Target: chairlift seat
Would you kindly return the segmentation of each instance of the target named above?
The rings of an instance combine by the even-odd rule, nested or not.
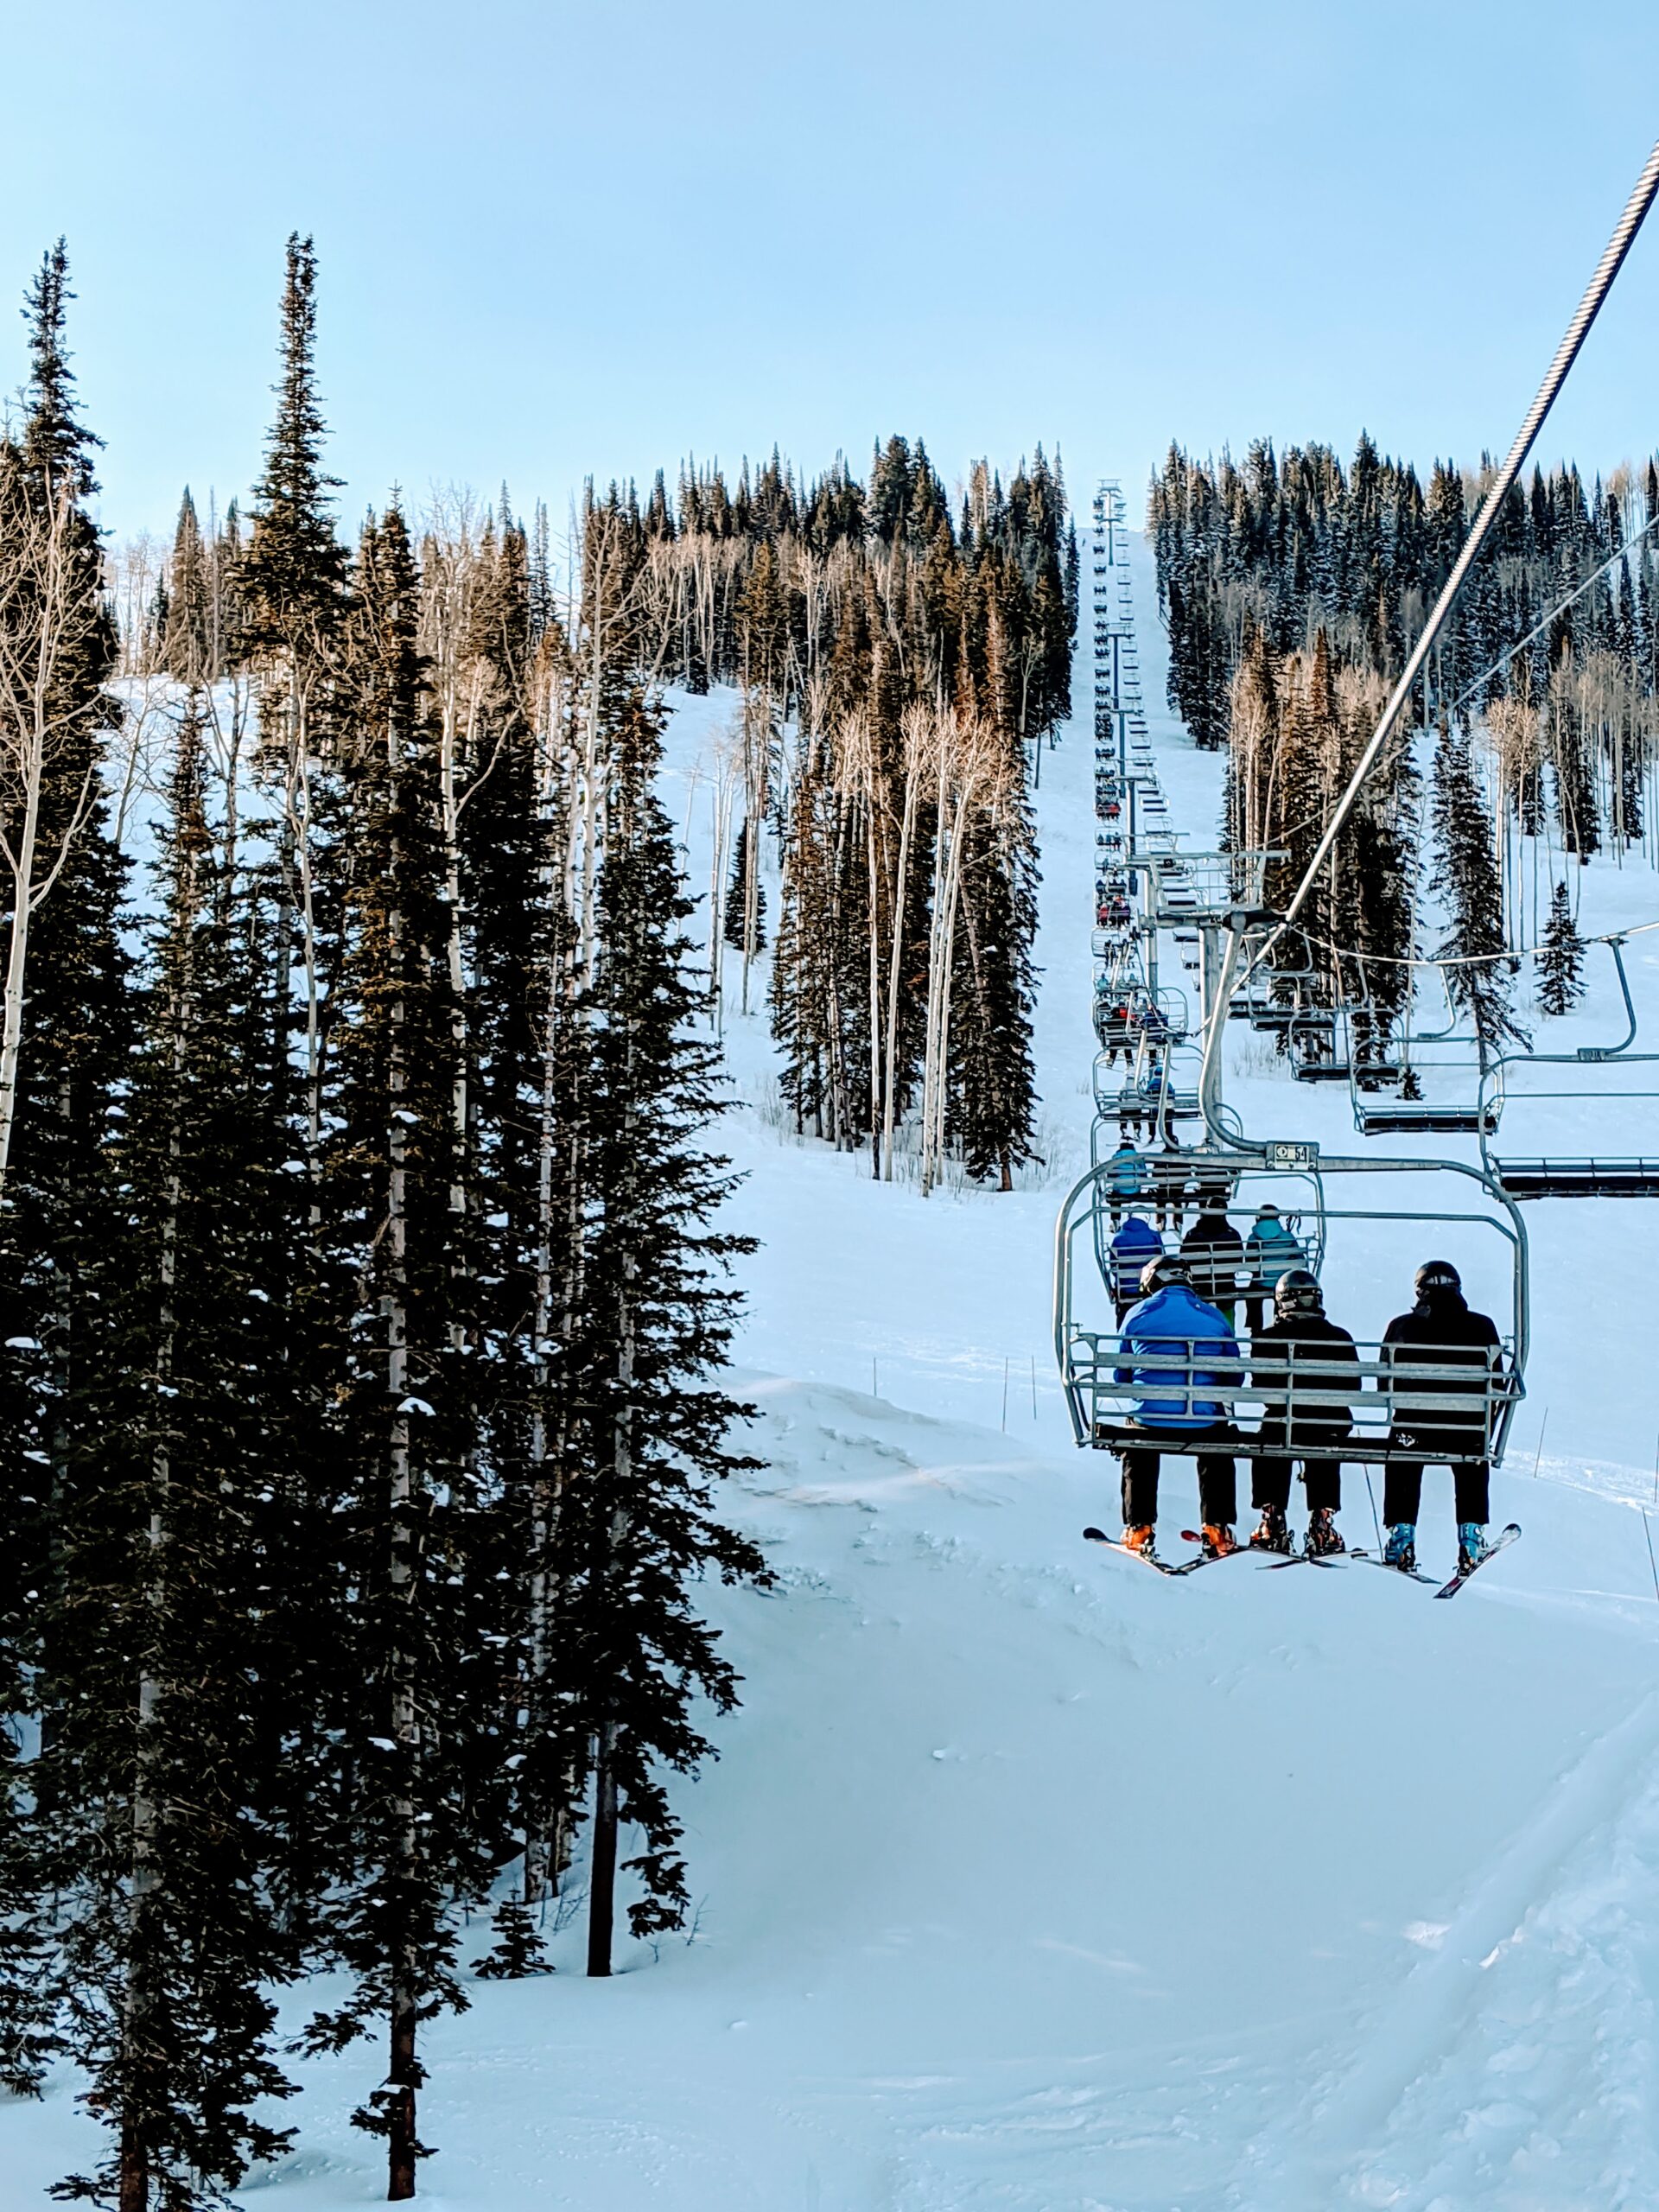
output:
[[[1370,1099],[1355,1101],[1355,1125],[1362,1135],[1423,1134],[1482,1135],[1494,1133],[1499,1122],[1500,1102],[1493,1097],[1484,1103]]]
[[[1541,1159],[1492,1161],[1502,1191],[1518,1200],[1553,1198],[1659,1198],[1659,1160]]]
[[[1200,1404],[1221,1404],[1225,1435],[1205,1434],[1203,1447],[1250,1459],[1268,1457],[1387,1465],[1392,1461],[1422,1461],[1454,1465],[1482,1464],[1494,1458],[1499,1415],[1523,1394],[1514,1373],[1423,1357],[1384,1359],[1382,1344],[1357,1345],[1355,1363],[1296,1357],[1268,1375],[1248,1342],[1231,1360],[1217,1353],[1208,1340],[1159,1351],[1141,1348],[1125,1354],[1122,1338],[1080,1331],[1070,1341],[1065,1385],[1084,1416],[1083,1435],[1098,1449],[1152,1449],[1176,1457],[1195,1442],[1194,1432],[1132,1417],[1125,1402],[1168,1405],[1171,1414],[1191,1418]],[[1243,1269],[1236,1287],[1218,1296],[1261,1294]],[[1268,1433],[1239,1425],[1259,1413]],[[1336,1436],[1316,1433],[1338,1421],[1349,1424]],[[1461,1432],[1467,1433],[1467,1449],[1449,1451]]]

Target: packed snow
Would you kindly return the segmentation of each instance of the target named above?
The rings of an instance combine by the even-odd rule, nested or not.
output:
[[[766,1469],[732,1488],[728,1510],[763,1541],[779,1577],[770,1593],[707,1592],[746,1684],[716,1765],[680,1786],[696,1914],[684,1934],[622,1948],[613,1981],[581,1976],[582,1866],[572,1870],[550,1979],[474,1985],[472,2012],[426,2031],[424,2201],[457,2212],[1337,2212],[1568,2211],[1659,2205],[1655,2007],[1659,1993],[1659,1693],[1649,1685],[1659,1603],[1645,1521],[1659,1504],[1648,1211],[1635,1202],[1532,1205],[1534,1359],[1492,1511],[1527,1533],[1452,1604],[1365,1566],[1272,1573],[1248,1556],[1174,1583],[1079,1541],[1086,1521],[1116,1526],[1116,1463],[1071,1447],[1053,1365],[1049,1313],[1053,1215],[1089,1154],[1092,760],[1087,709],[1043,766],[1040,1070],[1046,1163],[1011,1195],[874,1185],[866,1160],[796,1138],[778,1112],[760,971],[745,1017],[729,954],[725,1034],[741,1104],[721,1137],[747,1175],[730,1216],[760,1237],[738,1358]],[[239,2192],[247,2205],[327,2212],[381,2197],[380,2146],[347,2125],[379,2056],[363,2049],[303,2067],[297,2154]],[[1357,1151],[1344,1090],[1294,1085],[1262,1040],[1235,1024],[1228,1094],[1251,1130]],[[1149,561],[1135,541],[1135,582],[1149,712],[1172,818],[1198,847],[1211,842],[1220,772],[1166,716]],[[1356,1226],[1332,1241],[1328,1308],[1363,1337],[1407,1305],[1424,1234]],[[67,2073],[41,2105],[0,2105],[5,2202],[31,2204],[94,2150]],[[711,762],[733,700],[677,700],[670,772],[694,886],[708,882]],[[1649,1108],[1518,1102],[1512,1151],[1628,1149]],[[1659,917],[1659,875],[1599,861],[1582,885],[1587,931]],[[1620,1033],[1606,955],[1584,1009],[1539,1036],[1553,1047]],[[1419,1550],[1449,1573],[1454,1548],[1449,1476],[1429,1473]],[[1637,1007],[1659,1035],[1659,933],[1630,942]],[[1196,1511],[1192,1467],[1166,1463],[1164,1541]],[[1364,1478],[1348,1470],[1342,1523],[1351,1543],[1372,1539]],[[1501,1253],[1471,1290],[1507,1326]]]

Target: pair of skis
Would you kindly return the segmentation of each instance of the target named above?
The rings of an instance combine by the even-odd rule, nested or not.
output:
[[[1476,1573],[1522,1534],[1519,1523],[1507,1523],[1473,1565],[1461,1568],[1444,1585],[1436,1586],[1433,1575],[1394,1566],[1376,1554],[1357,1548],[1343,1555],[1317,1556],[1296,1551],[1269,1560],[1268,1568],[1281,1568],[1295,1564],[1308,1564],[1321,1567],[1339,1567],[1349,1557],[1431,1586],[1437,1599],[1452,1599]],[[1215,1554],[1201,1551],[1192,1559],[1168,1561],[1152,1551],[1133,1549],[1095,1526],[1088,1526],[1083,1532],[1085,1539],[1121,1552],[1168,1576],[1185,1575],[1233,1554]],[[1183,1540],[1197,1544],[1203,1540],[1195,1531],[1182,1530]],[[1260,1551],[1267,1548],[1246,1544],[1237,1547],[1238,1552]]]
[[[1176,1576],[1190,1573],[1220,1559],[1250,1553],[1259,1555],[1270,1551],[1268,1547],[1249,1543],[1238,1545],[1233,1553],[1220,1554],[1201,1549],[1195,1557],[1177,1561],[1167,1560],[1154,1551],[1135,1550],[1096,1528],[1090,1525],[1083,1532],[1085,1538],[1141,1560],[1165,1575]],[[1342,1555],[1325,1557],[1293,1550],[1272,1553],[1264,1561],[1264,1570],[1305,1563],[1322,1567],[1341,1566]],[[1182,1540],[1196,1546],[1204,1543],[1199,1532],[1184,1529],[1180,1533]]]
[[[1357,1549],[1351,1554],[1353,1558],[1433,1587],[1437,1599],[1448,1599],[1455,1596],[1469,1580],[1498,1554],[1519,1538],[1522,1532],[1520,1524],[1513,1522],[1505,1525],[1484,1551],[1480,1558],[1466,1567],[1460,1567],[1449,1580],[1435,1587],[1436,1579],[1414,1568],[1399,1567],[1375,1553]]]

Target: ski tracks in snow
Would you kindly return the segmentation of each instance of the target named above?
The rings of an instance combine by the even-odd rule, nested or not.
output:
[[[1391,2212],[1461,2212],[1487,2203],[1508,2212],[1584,2212],[1586,2176],[1595,2175],[1598,2212],[1659,2204],[1659,2144],[1653,2096],[1659,1955],[1650,1904],[1659,1888],[1659,1692],[1651,1693],[1590,1748],[1491,1866],[1449,1928],[1417,1934],[1433,1948],[1388,2004],[1364,2023],[1357,2056],[1327,2070],[1297,2107],[1254,2138],[1225,2199],[1236,2212],[1294,2212],[1388,2206]]]

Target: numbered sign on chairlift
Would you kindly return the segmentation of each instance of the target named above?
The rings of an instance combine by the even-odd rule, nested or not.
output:
[[[1311,1170],[1318,1165],[1319,1144],[1310,1141],[1268,1141],[1265,1149],[1266,1164],[1269,1168],[1288,1172]]]

